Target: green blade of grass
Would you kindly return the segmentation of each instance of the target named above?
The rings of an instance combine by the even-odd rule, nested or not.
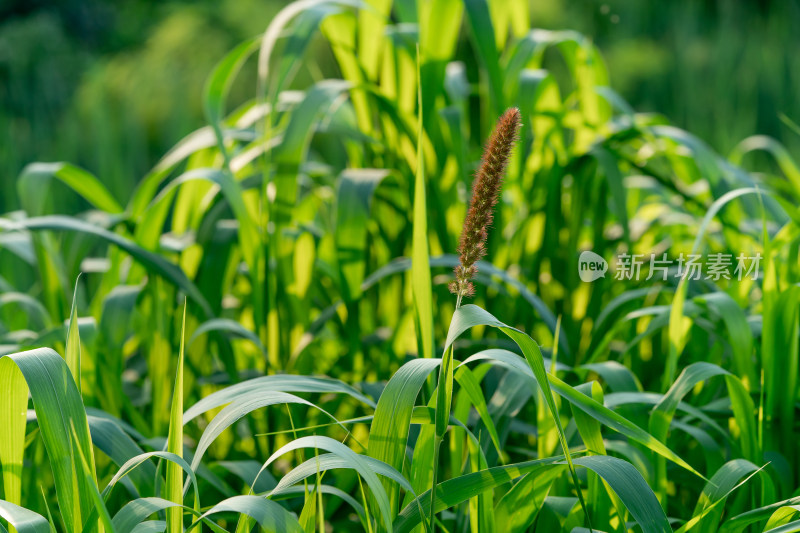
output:
[[[389,501],[385,490],[378,477],[364,458],[340,442],[325,436],[309,436],[296,439],[285,445],[275,452],[262,467],[262,472],[279,457],[291,451],[303,448],[313,448],[327,451],[341,457],[349,463],[367,483],[381,513],[383,522],[387,530],[392,533],[393,529]]]
[[[368,8],[360,9],[358,13],[358,42],[359,50],[358,57],[368,80],[376,81],[380,62],[382,49],[381,41],[384,37],[386,24],[389,18],[393,2],[389,0],[367,0]]]
[[[336,496],[351,506],[358,516],[361,524],[365,531],[368,530],[366,522],[366,516],[364,508],[356,499],[346,492],[333,486],[322,484],[317,487],[318,493]],[[307,492],[306,488],[301,486],[297,486],[286,489],[281,496],[288,497],[292,497],[296,495],[302,495]]]
[[[73,419],[70,423],[71,434],[70,439],[73,455],[78,456],[80,460],[81,469],[77,476],[82,475],[89,489],[93,508],[83,527],[83,531],[107,531],[110,533],[115,533],[109,512],[99,492],[95,478],[94,470],[94,466],[90,466],[82,450],[78,444],[79,440]],[[95,513],[99,514],[99,518],[96,526],[91,519]]]
[[[40,488],[44,502],[47,515],[47,519],[49,524],[51,533],[57,533],[57,531],[53,517],[50,508],[49,504],[47,501],[43,487],[40,486]]]
[[[453,390],[453,347],[445,347],[439,370],[436,392],[434,437],[431,461],[432,474],[431,481],[431,487],[434,491],[438,482],[439,460],[439,452],[447,428],[450,415]],[[433,530],[435,526],[435,506],[432,500],[430,507],[430,511],[428,523]]]
[[[686,367],[667,393],[653,411],[651,415],[649,428],[652,435],[661,441],[665,442],[674,413],[681,400],[696,384],[718,375],[725,375],[730,398],[736,421],[741,428],[742,448],[747,457],[755,458],[757,452],[755,410],[752,400],[739,379],[716,365],[704,362],[699,362]],[[667,478],[665,460],[662,456],[656,459],[656,485],[663,500],[666,495],[667,487]]]
[[[2,468],[3,494],[9,505],[18,505],[22,503],[22,475],[28,401],[28,390],[24,383],[24,378],[17,366],[12,364],[6,364],[5,358],[0,358],[0,390],[5,391],[0,402],[0,427],[4,428],[5,437],[0,440],[0,464]]]
[[[196,470],[204,454],[213,441],[224,431],[246,415],[258,409],[272,405],[283,404],[300,404],[316,408],[338,423],[337,419],[326,411],[308,401],[288,393],[266,390],[255,390],[228,405],[218,414],[214,418],[203,432],[192,461],[192,468]]]
[[[170,175],[173,170],[183,161],[203,150],[216,146],[217,142],[215,132],[211,126],[205,126],[189,134],[176,144],[139,183],[128,205],[128,211],[132,220],[139,221],[146,213],[149,205],[159,191],[162,184]],[[252,134],[235,129],[227,129],[222,132],[226,141],[236,139],[248,140],[252,139]],[[264,110],[260,110],[256,116],[263,116]]]
[[[615,409],[624,405],[639,404],[655,407],[663,400],[664,395],[656,393],[640,392],[624,393],[612,393],[605,395],[605,405],[610,409]],[[730,436],[712,417],[706,414],[702,410],[684,402],[679,402],[677,410],[699,420],[715,431],[718,435],[724,439],[729,440]]]
[[[306,392],[313,393],[329,393],[346,394],[367,406],[374,407],[375,403],[354,388],[339,380],[329,378],[319,377],[288,375],[274,375],[255,378],[225,388],[209,395],[192,405],[184,414],[184,424],[202,414],[209,411],[237,400],[242,400],[256,392],[264,392],[268,391],[292,393]]]
[[[261,353],[266,353],[266,350],[257,335],[235,320],[224,318],[215,318],[202,323],[196,328],[188,342],[188,347],[191,347],[194,342],[203,335],[211,332],[226,333],[231,336],[249,340],[258,348]]]
[[[417,128],[417,165],[414,184],[412,244],[411,277],[412,292],[414,305],[418,352],[422,357],[429,358],[434,357],[433,310],[428,236],[428,232],[425,167],[423,140],[423,124],[422,91],[419,85],[418,96],[419,114]],[[417,57],[418,73],[419,79],[419,57]]]
[[[500,486],[526,474],[533,473],[543,477],[539,480],[544,484],[550,483],[563,472],[564,466],[557,463],[563,459],[563,455],[555,457],[525,462],[482,470],[447,480],[437,485],[434,503],[435,512],[438,513],[457,505],[494,487]],[[420,508],[428,510],[431,504],[431,491],[428,490],[404,508],[395,521],[394,528],[399,533],[408,533],[420,524],[422,519]]]
[[[23,408],[27,403],[19,403],[15,398],[27,398],[29,390],[32,398],[38,424],[53,473],[59,505],[67,530],[71,533],[79,533],[83,527],[83,519],[89,515],[93,507],[92,487],[74,453],[72,442],[86,459],[94,483],[94,458],[86,415],[80,395],[65,360],[54,351],[44,348],[34,350],[13,354],[0,358],[0,382],[8,385],[8,394],[3,396],[0,412]],[[2,449],[7,451],[13,460],[15,454],[21,454],[24,437],[24,426],[12,419],[8,442]],[[76,435],[73,441],[71,430],[73,423],[76,430]],[[15,413],[17,417],[26,415],[24,411]],[[12,476],[15,463],[11,462]]]
[[[572,408],[573,417],[577,428],[582,440],[590,453],[601,455],[606,455],[606,450],[601,431],[600,423],[588,414],[573,405]],[[575,390],[591,398],[599,404],[603,404],[603,390],[597,382],[593,381],[575,387]]]
[[[184,345],[186,321],[186,302],[184,304],[179,355],[172,401],[167,446],[167,451],[182,459],[183,453],[183,421]],[[183,521],[183,512],[181,508],[183,504],[183,473],[180,465],[174,462],[168,462],[166,468],[166,494],[168,499],[177,505],[167,509],[167,533],[182,533],[184,528]]]
[[[487,429],[498,454],[502,455],[502,449],[496,427],[488,411],[485,399],[479,383],[472,371],[466,366],[459,366],[454,375],[456,381],[463,391],[467,393],[469,398]]]
[[[555,332],[556,322],[556,317],[539,296],[529,289],[526,284],[509,273],[486,261],[477,261],[479,272],[500,279],[510,287],[519,292],[521,297],[535,310],[538,315],[551,331]],[[412,260],[405,257],[395,259],[379,268],[366,278],[362,287],[364,292],[382,280],[392,275],[407,271],[412,268]],[[453,268],[459,264],[459,256],[450,254],[430,257],[429,267],[446,267]],[[566,356],[572,353],[564,335],[559,337],[559,349],[563,351]],[[474,281],[483,284],[487,284],[487,279],[479,275]]]
[[[91,415],[87,416],[93,444],[110,458],[117,466],[121,467],[131,458],[144,453],[142,449],[136,443],[118,424],[110,420]],[[145,494],[152,494],[154,489],[154,480],[156,476],[156,469],[152,463],[146,462],[141,468],[131,474],[131,479],[139,492]]]
[[[800,520],[796,520],[791,522],[785,523],[776,527],[768,529],[769,530],[765,529],[764,533],[796,533],[800,528]]]
[[[367,225],[372,199],[376,189],[389,172],[381,169],[347,169],[341,173],[337,182],[336,223],[334,236],[341,279],[342,297],[345,302],[353,302],[361,296],[361,286],[365,277],[367,248]]]
[[[293,210],[297,203],[297,172],[305,159],[316,125],[330,110],[337,98],[351,86],[347,81],[328,79],[317,83],[307,92],[304,98],[292,113],[281,142],[273,151],[273,162],[278,167],[274,180],[276,193],[270,216],[278,226],[284,226],[292,220]]]
[[[693,512],[693,516],[699,515],[704,509],[713,505],[725,497],[744,477],[761,470],[758,466],[744,459],[736,459],[726,463],[718,469],[704,487]],[[696,527],[700,530],[715,531],[719,529],[719,523],[723,510],[720,505],[702,519]],[[770,482],[768,476],[762,476],[763,481]]]
[[[261,39],[258,58],[258,88],[257,93],[259,100],[263,102],[267,94],[268,83],[270,79],[270,63],[274,49],[289,22],[297,16],[327,4],[359,7],[363,6],[363,2],[356,0],[301,0],[290,3],[273,18]],[[275,86],[280,87],[284,79],[280,75]],[[287,59],[293,56],[289,53]]]
[[[702,475],[690,465],[661,442],[646,431],[615,412],[578,391],[550,373],[548,377],[553,390],[562,397],[600,422],[631,439],[637,441],[656,453],[665,457],[691,472],[704,479]],[[502,365],[532,380],[536,380],[532,371],[523,359],[517,354],[504,350],[487,350],[466,359],[462,364],[466,364],[478,360],[485,360]]]
[[[740,142],[730,154],[730,159],[733,163],[738,165],[746,154],[753,151],[764,151],[773,156],[780,169],[792,184],[796,191],[800,192],[800,169],[794,161],[789,152],[781,143],[774,139],[763,135],[755,135],[747,138]]]
[[[555,401],[550,386],[542,355],[538,345],[527,335],[498,321],[495,317],[479,307],[470,304],[457,309],[452,320],[445,346],[445,354],[456,339],[466,330],[477,325],[486,325],[496,327],[511,338],[521,349],[527,362],[531,369],[542,392],[551,417],[554,420],[560,444],[565,455],[582,508],[586,509],[577,475],[569,455],[569,448]],[[586,519],[591,520],[587,513]]]
[[[168,467],[175,465],[180,470],[186,473],[193,489],[195,501],[195,508],[199,508],[199,490],[196,476],[191,466],[179,455],[170,452],[162,451],[154,451],[150,452],[144,452],[140,454],[129,458],[119,469],[109,481],[107,485],[102,492],[103,497],[107,498],[114,486],[127,476],[130,476],[141,468],[147,470],[153,466],[149,459],[155,457],[159,458],[168,462]]]
[[[195,523],[196,524],[203,520],[207,521],[210,516],[218,513],[233,512],[245,515],[253,519],[266,531],[293,533],[302,533],[303,530],[296,518],[279,504],[261,497],[248,495],[241,495],[223,500],[201,515]]]
[[[608,150],[598,147],[591,151],[598,163],[598,170],[602,171],[612,195],[613,200],[612,205],[614,212],[622,227],[624,234],[625,241],[630,244],[630,237],[627,204],[626,190],[623,184],[623,176],[619,169],[619,164]]]
[[[38,300],[27,294],[19,292],[3,292],[0,296],[0,308],[9,305],[16,304],[23,308],[29,315],[33,314],[41,322],[43,326],[47,327],[53,325],[49,313],[43,304]]]
[[[131,533],[136,530],[139,524],[155,513],[166,511],[172,508],[177,507],[196,516],[200,515],[199,511],[184,506],[180,506],[174,502],[158,497],[146,497],[129,501],[116,513],[112,520],[115,533]],[[206,519],[205,523],[216,533],[227,533],[227,531]]]
[[[705,506],[703,510],[698,514],[696,514],[679,528],[675,533],[686,533],[690,531],[707,516],[725,503],[728,496],[734,492],[738,488],[745,484],[754,476],[760,472],[763,468],[762,468],[750,473],[743,479],[739,483],[734,486],[718,499],[709,505]]]
[[[279,326],[282,320],[290,320],[292,309],[298,307],[297,296],[281,290],[293,284],[294,270],[295,239],[283,238],[286,229],[291,225],[298,201],[299,188],[298,183],[300,169],[307,156],[316,126],[331,110],[337,100],[351,86],[348,81],[327,79],[319,82],[307,91],[304,98],[291,114],[281,142],[270,155],[275,168],[274,176],[267,183],[274,184],[275,196],[266,207],[270,225],[275,225],[272,234],[282,237],[268,239],[267,245],[269,261],[275,265],[269,269],[269,277],[265,280],[268,296],[265,321],[260,315],[255,317],[257,324],[266,324],[266,333],[269,363],[274,369],[282,366],[286,363],[279,358],[280,354],[289,354],[291,350],[282,339]],[[284,296],[288,307],[276,299],[279,292]]]
[[[597,473],[591,471],[587,476],[587,494],[592,515],[601,521],[601,525],[611,525],[609,521],[614,508],[621,521],[625,519],[625,509],[614,491],[607,490],[608,485],[602,482]],[[601,425],[595,418],[571,404],[571,409],[576,427],[590,455],[598,455],[603,456],[607,455],[607,449],[602,436]],[[575,390],[584,394],[600,404],[604,404],[604,396],[602,388],[595,380],[576,386]]]
[[[687,269],[680,281],[672,303],[669,321],[669,352],[662,382],[663,390],[667,390],[675,378],[678,361],[687,341],[688,330],[690,323],[689,319],[684,315],[684,305],[687,289]],[[731,201],[739,197],[750,194],[761,194],[758,188],[739,188],[724,194],[713,203],[704,217],[701,223],[692,246],[691,255],[697,254],[705,236],[708,226],[720,210]]]
[[[428,377],[442,362],[437,359],[415,359],[402,366],[391,378],[384,389],[379,400],[370,429],[370,437],[368,445],[368,455],[389,465],[398,471],[402,471],[409,431],[409,424],[419,392]],[[399,489],[398,485],[388,480],[383,480],[393,513],[397,510]]]
[[[26,219],[6,228],[0,223],[0,229],[26,229],[34,231],[45,230],[68,231],[83,233],[95,236],[116,246],[127,252],[143,265],[181,289],[196,303],[202,308],[209,317],[213,315],[210,307],[202,294],[179,267],[156,254],[140,247],[128,239],[93,224],[69,217],[53,215]]]
[[[782,506],[774,512],[770,517],[765,526],[765,531],[781,531],[785,532],[796,531],[800,526],[800,520],[789,521],[793,518],[796,518],[800,512],[800,505]],[[782,528],[778,526],[784,526]]]
[[[128,338],[131,319],[138,298],[141,292],[141,286],[115,285],[103,300],[101,314],[98,326],[98,352],[104,356],[97,358],[97,371],[98,381],[104,384],[97,392],[99,403],[108,414],[115,416],[120,416],[125,402],[122,381],[122,377],[124,362],[123,342]]]
[[[148,521],[144,521],[138,524],[135,528],[133,533],[163,533],[166,529],[166,522],[162,520],[150,520]]]
[[[535,472],[527,474],[514,484],[512,488],[503,495],[498,502],[495,511],[497,523],[502,525],[508,533],[521,533],[528,530],[536,518],[551,487],[549,483],[543,483]]]
[[[50,533],[50,525],[47,520],[39,514],[4,500],[0,500],[0,517],[7,521],[17,533]]]
[[[729,339],[733,354],[734,369],[746,387],[751,390],[756,386],[757,382],[755,369],[751,362],[754,343],[753,334],[747,320],[746,312],[726,293],[721,291],[697,297],[695,300],[703,303],[716,312],[722,319],[728,332]]]
[[[755,439],[756,429],[754,416],[755,408],[749,396],[742,386],[741,381],[727,371],[716,365],[704,362],[698,362],[686,367],[659,404],[654,409],[651,415],[649,430],[651,434],[663,442],[666,438],[673,415],[683,397],[690,392],[695,385],[712,377],[720,375],[725,376],[735,417],[742,430],[743,450],[747,457],[755,457],[757,450]]]
[[[68,163],[33,163],[24,168],[18,180],[17,184],[21,202],[29,216],[45,215],[45,203],[48,196],[42,192],[49,190],[49,181],[53,179],[59,180],[96,208],[112,214],[121,214],[123,209],[99,179],[85,170]]]
[[[270,498],[287,492],[292,486],[309,477],[328,470],[339,469],[355,469],[355,465],[345,457],[333,454],[323,454],[307,460],[294,468],[281,478],[278,484],[270,493]],[[370,469],[380,476],[391,479],[396,482],[405,490],[413,494],[413,488],[407,479],[395,469],[383,462],[367,456],[360,457]]]
[[[370,106],[371,102],[368,96],[368,91],[364,90],[368,81],[364,76],[363,64],[357,55],[358,50],[357,35],[359,30],[357,26],[358,16],[349,12],[343,12],[330,17],[321,25],[321,29],[330,44],[344,78],[352,84],[351,96],[359,130],[369,135],[373,132]],[[379,24],[383,23],[382,19]]]
[[[298,14],[289,32],[286,43],[283,47],[277,60],[278,64],[270,77],[271,91],[272,95],[279,95],[292,80],[297,71],[304,65],[302,57],[318,33],[319,27],[327,17],[339,13],[348,5],[365,7],[364,3],[359,1],[353,2],[328,2],[317,3],[308,7]],[[269,101],[274,101],[274,96]]]
[[[489,99],[493,116],[499,116],[505,108],[503,77],[495,41],[495,33],[489,8],[486,0],[467,0],[465,4],[466,18],[471,30],[470,34],[475,44],[478,57],[488,76],[489,82]]]
[[[602,362],[583,365],[579,368],[589,370],[596,373],[605,381],[612,391],[619,392],[635,392],[641,390],[641,386],[633,372],[628,368],[616,361],[611,360]]]
[[[76,385],[79,395],[81,392],[81,349],[77,313],[77,300],[78,282],[80,277],[76,280],[67,336],[66,351],[65,358]]]
[[[616,458],[603,455],[593,455],[575,459],[574,464],[586,467],[592,470],[605,480],[636,520],[644,533],[671,533],[672,529],[658,500],[639,472],[629,462]]]
[[[226,168],[230,164],[230,156],[225,146],[221,123],[225,113],[225,103],[233,81],[244,63],[248,58],[258,47],[260,39],[258,37],[247,40],[240,44],[217,64],[205,84],[203,91],[204,96],[203,101],[206,118],[214,130],[217,139],[218,147],[225,160]]]

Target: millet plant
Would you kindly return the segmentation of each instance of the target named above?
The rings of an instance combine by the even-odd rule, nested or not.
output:
[[[30,163],[16,180],[21,210],[0,216],[0,515],[10,531],[27,532],[271,531],[734,532],[795,531],[798,527],[798,326],[800,303],[800,168],[774,139],[749,137],[727,159],[657,114],[636,113],[611,87],[602,56],[589,38],[574,32],[531,29],[525,0],[436,0],[419,2],[300,0],[285,7],[260,35],[241,44],[220,60],[202,90],[208,125],[184,137],[141,179],[131,198],[116,198],[102,178],[69,163]],[[613,264],[618,254],[759,254],[761,275],[742,279],[657,278],[579,280],[578,256],[590,249]],[[228,95],[243,68],[258,79],[252,100],[229,103]],[[316,55],[323,46],[333,56],[338,73],[321,77]]]

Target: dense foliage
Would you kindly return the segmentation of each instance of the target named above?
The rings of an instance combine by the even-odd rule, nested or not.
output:
[[[0,125],[0,168],[7,179],[0,180],[0,213],[19,208],[13,177],[30,161],[69,161],[101,177],[115,198],[129,197],[137,182],[180,137],[204,124],[200,86],[217,60],[238,42],[262,32],[266,23],[290,0],[4,0],[0,5]],[[615,88],[636,110],[662,113],[672,123],[700,137],[725,155],[743,138],[756,133],[771,135],[796,152],[800,143],[785,115],[795,120],[800,114],[800,99],[796,98],[796,72],[800,72],[800,57],[785,52],[800,47],[800,34],[795,29],[800,7],[794,0],[775,0],[752,2],[677,0],[664,4],[634,0],[530,0],[517,17],[530,20],[538,28],[575,30],[589,37],[603,52]],[[315,61],[303,61],[289,87],[302,89],[319,76],[340,77],[338,67],[324,40],[316,38],[307,52]],[[227,100],[237,106],[253,95],[255,69],[245,68]],[[463,31],[451,58],[470,62],[474,52],[468,35]],[[86,206],[67,196],[71,210]],[[550,69],[559,69],[558,62],[550,62]]]
[[[782,145],[764,136],[745,139],[727,160],[658,115],[636,113],[610,88],[602,56],[589,39],[576,32],[529,29],[523,1],[371,2],[299,0],[279,13],[260,37],[243,42],[220,60],[201,91],[208,124],[179,142],[138,184],[132,196],[120,202],[104,181],[69,163],[34,163],[15,180],[22,209],[0,217],[0,350],[0,460],[3,482],[0,516],[19,531],[182,531],[192,528],[286,531],[585,531],[795,531],[799,524],[798,371],[800,170]],[[510,159],[472,299],[460,305],[449,291],[474,170],[496,119],[509,107],[518,107],[523,127]],[[613,271],[589,284],[578,276],[581,251],[591,250],[614,265],[623,254],[760,256],[760,276],[728,279],[668,275],[616,280]],[[332,50],[342,78],[319,78],[302,91],[288,89],[301,63],[313,71],[312,47],[320,35]],[[253,56],[257,88],[248,103],[230,110],[227,97]],[[776,164],[760,173],[743,170],[742,160],[754,151],[770,153]],[[453,61],[461,40],[469,41],[470,61]]]

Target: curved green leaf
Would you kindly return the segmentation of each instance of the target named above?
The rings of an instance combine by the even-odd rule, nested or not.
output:
[[[140,247],[133,242],[119,235],[102,228],[78,219],[64,216],[53,215],[31,218],[22,220],[5,229],[26,229],[35,231],[42,230],[71,231],[93,235],[117,246],[128,253],[147,268],[175,285],[186,293],[188,297],[200,306],[209,317],[213,315],[210,307],[202,294],[179,267],[156,254]]]
[[[604,479],[621,500],[642,529],[643,533],[672,533],[672,529],[658,500],[639,472],[628,462],[617,458],[601,455],[593,455],[575,459],[574,464],[583,466],[592,470]]]
[[[605,425],[626,436],[644,445],[653,451],[703,478],[703,476],[661,442],[644,430],[610,409],[581,393],[552,374],[548,374],[548,379],[555,392],[575,406]],[[538,383],[533,373],[522,360],[519,355],[503,350],[488,350],[464,360],[463,364],[476,360],[486,360],[500,364]]]
[[[441,364],[440,359],[414,359],[403,365],[391,378],[384,389],[378,402],[370,429],[370,437],[368,445],[368,455],[385,463],[398,471],[402,471],[409,431],[409,425],[419,391],[431,372]],[[398,499],[399,489],[397,484],[389,480],[383,480],[393,514],[399,503]]]
[[[245,515],[255,520],[266,532],[284,533],[302,533],[303,529],[295,517],[280,505],[263,497],[247,495],[241,495],[226,499],[214,506],[202,515],[195,523],[196,524],[201,520],[207,521],[209,517],[215,514],[225,512],[233,512]]]
[[[539,481],[544,484],[550,483],[563,472],[563,466],[557,463],[563,460],[563,456],[553,457],[486,469],[461,476],[444,481],[436,486],[436,496],[434,502],[435,513],[438,513],[459,504],[488,490],[512,481],[527,474],[534,473],[533,475],[540,476]],[[399,533],[408,533],[421,523],[420,508],[425,509],[431,508],[431,491],[428,490],[406,506],[398,516],[394,523],[395,530]]]
[[[37,216],[44,215],[44,203],[48,196],[42,192],[49,190],[48,182],[55,178],[62,182],[96,208],[112,214],[120,214],[123,210],[104,185],[92,174],[69,163],[57,162],[59,163],[32,163],[24,168],[18,180],[18,190],[23,207],[30,216]]]
[[[226,406],[211,422],[202,434],[192,461],[192,469],[197,470],[203,455],[211,444],[223,431],[254,410],[276,404],[302,404],[319,409],[333,420],[338,423],[335,417],[310,402],[291,394],[268,390],[256,390]]]
[[[350,464],[361,476],[367,483],[382,515],[384,524],[389,533],[393,531],[388,497],[384,488],[374,471],[370,467],[365,457],[361,456],[340,442],[325,436],[307,436],[295,440],[283,446],[272,455],[263,466],[261,470],[262,472],[279,457],[291,451],[303,448],[312,448],[325,450],[342,458]]]
[[[18,409],[27,403],[19,400],[27,397],[30,390],[38,424],[53,473],[60,510],[67,527],[79,532],[83,526],[83,521],[93,510],[94,472],[94,457],[86,414],[80,394],[64,359],[52,350],[45,348],[0,357],[0,383],[9,386],[0,399],[0,412],[5,414],[9,430],[1,447],[4,476],[7,469],[11,475],[11,482],[21,475],[21,464],[26,412]],[[76,456],[76,450],[86,459],[92,478],[88,479],[83,475],[83,468]],[[77,441],[73,443],[73,427]]]
[[[338,393],[346,394],[367,406],[374,407],[375,403],[355,389],[341,381],[330,378],[292,375],[273,375],[251,379],[225,388],[209,395],[197,402],[184,413],[184,424],[203,413],[238,400],[245,400],[255,392],[264,392],[268,391],[281,392]]]
[[[50,524],[44,517],[34,512],[4,500],[0,500],[0,516],[16,529],[17,533],[50,533]]]

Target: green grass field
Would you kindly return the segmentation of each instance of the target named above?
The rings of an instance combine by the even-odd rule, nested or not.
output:
[[[782,144],[761,135],[744,139],[727,158],[656,113],[637,113],[612,89],[602,54],[582,33],[529,28],[527,1],[298,0],[283,9],[261,34],[220,57],[204,86],[180,89],[202,97],[207,125],[182,139],[142,178],[129,198],[118,198],[104,179],[68,162],[29,164],[15,180],[19,210],[0,215],[0,533],[233,531],[500,532],[800,532],[800,386],[800,167]],[[477,238],[487,219],[475,200],[494,203],[472,178],[496,174],[507,164],[471,297],[447,289]],[[488,142],[500,115],[517,107],[521,124],[516,140]],[[723,273],[694,276],[681,260],[694,255],[708,265],[723,256],[733,259]],[[584,282],[579,267],[586,250],[611,265],[603,278]],[[341,77],[325,77],[317,64],[319,48],[330,49]],[[625,276],[625,257],[643,257],[640,276]],[[241,107],[227,103],[232,90],[252,95]],[[741,275],[741,258],[757,258],[757,271]],[[670,261],[670,270],[656,271],[650,256]]]

